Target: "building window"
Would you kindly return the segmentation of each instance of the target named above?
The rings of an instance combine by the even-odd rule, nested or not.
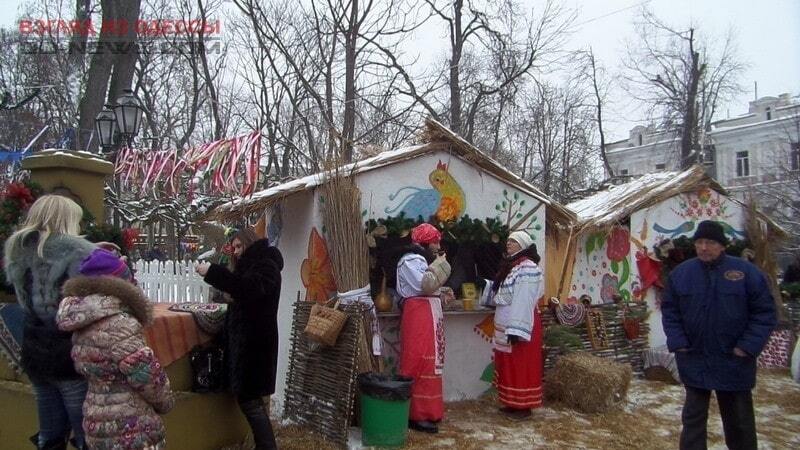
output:
[[[795,142],[791,144],[790,157],[790,164],[791,170],[795,171],[800,170],[800,142]]]
[[[629,175],[628,174],[628,169],[621,169],[620,171],[620,175],[625,176]]]
[[[641,146],[643,145],[643,138],[642,134],[639,134],[638,137],[638,145]]]
[[[772,118],[772,112],[770,107],[767,107],[766,110],[766,118],[767,120],[771,120]]]
[[[664,163],[660,163],[655,165],[655,170],[663,170],[665,169],[665,165]]]
[[[749,164],[749,151],[742,151],[740,152],[736,152],[736,173],[737,177],[745,177],[750,175]]]
[[[715,145],[704,145],[701,158],[703,163],[707,165],[713,165],[715,158]]]

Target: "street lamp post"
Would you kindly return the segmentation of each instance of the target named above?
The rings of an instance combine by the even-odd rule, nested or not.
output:
[[[104,109],[98,114],[95,120],[96,131],[100,145],[104,152],[110,151],[115,145],[115,141],[116,121],[114,112],[110,109],[110,105],[105,105]]]
[[[120,134],[127,145],[130,146],[134,136],[137,135],[143,114],[143,110],[138,100],[133,94],[133,90],[127,89],[123,91],[123,95],[117,99],[117,104],[114,108],[114,112],[116,119],[117,130]]]
[[[122,145],[132,146],[133,138],[137,135],[143,114],[143,108],[131,89],[126,89],[116,102],[116,106],[106,105],[95,119],[96,130],[103,152],[108,153],[115,151]]]

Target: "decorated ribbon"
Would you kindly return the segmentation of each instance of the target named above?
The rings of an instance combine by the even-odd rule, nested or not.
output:
[[[258,170],[261,157],[261,135],[259,131],[229,139],[218,140],[182,151],[176,149],[157,151],[142,149],[122,148],[118,155],[115,168],[115,175],[119,176],[122,187],[140,192],[144,186],[152,189],[152,196],[157,197],[161,187],[169,194],[173,195],[183,188],[190,197],[200,186],[204,180],[208,180],[209,193],[230,194],[245,196],[252,194],[258,181]],[[182,185],[181,179],[188,175],[189,182],[187,186]]]

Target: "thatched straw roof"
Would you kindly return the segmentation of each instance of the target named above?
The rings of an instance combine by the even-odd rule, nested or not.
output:
[[[339,169],[343,172],[358,174],[439,151],[447,151],[492,175],[502,181],[535,198],[546,206],[548,225],[555,225],[562,228],[569,227],[575,218],[575,214],[549,197],[531,184],[511,172],[496,161],[436,121],[428,119],[420,136],[421,144],[383,152],[375,156],[345,166]],[[320,172],[260,191],[247,198],[239,198],[219,206],[208,213],[208,219],[227,221],[238,220],[243,216],[262,211],[282,198],[322,185],[329,176],[329,172]]]
[[[676,195],[696,191],[703,188],[709,188],[727,196],[730,194],[715,180],[707,175],[703,167],[696,165],[682,172],[666,172],[644,175],[627,183],[615,186],[586,198],[571,203],[566,206],[578,215],[574,228],[578,233],[598,231],[622,222],[637,210],[650,207]],[[773,221],[764,215],[759,213],[760,218],[779,235],[784,235],[785,231]],[[730,200],[742,205],[737,199],[729,196]]]

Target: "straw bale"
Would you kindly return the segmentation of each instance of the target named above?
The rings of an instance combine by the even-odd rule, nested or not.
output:
[[[583,352],[575,352],[558,359],[553,370],[548,373],[545,383],[545,394],[548,399],[559,401],[572,408],[585,413],[605,412],[614,407],[622,404],[626,400],[628,388],[632,377],[632,371],[630,365],[612,361]]]

